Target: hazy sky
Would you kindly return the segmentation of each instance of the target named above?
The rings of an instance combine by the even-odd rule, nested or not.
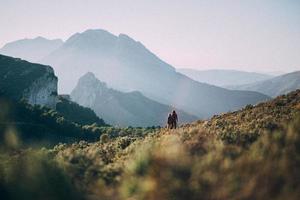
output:
[[[0,46],[11,41],[24,38],[32,38],[38,36],[43,36],[51,39],[56,38],[66,39],[74,33],[90,29],[100,28],[105,29],[115,34],[124,33],[141,42],[161,58],[175,67],[189,67],[201,69],[216,68],[238,69],[250,71],[283,71],[300,70],[300,0],[0,0]]]

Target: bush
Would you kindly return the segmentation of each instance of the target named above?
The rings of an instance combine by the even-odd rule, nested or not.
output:
[[[108,134],[102,134],[100,137],[101,144],[102,143],[107,143],[109,140],[110,139]]]
[[[55,200],[60,199],[83,199],[80,194],[72,184],[69,179],[53,160],[44,151],[25,151],[11,156],[12,152],[1,152],[0,157],[0,195],[2,199],[12,200],[15,199],[51,199]]]

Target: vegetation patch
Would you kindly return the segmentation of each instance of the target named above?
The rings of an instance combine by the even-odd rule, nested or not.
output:
[[[30,160],[36,154],[41,155],[42,161],[46,160],[51,167],[43,172],[51,174],[51,170],[59,170],[57,180],[62,179],[63,187],[68,191],[76,192],[85,199],[205,199],[213,200],[228,199],[246,200],[251,199],[269,200],[280,199],[298,200],[300,193],[300,175],[299,171],[300,163],[300,111],[298,107],[300,102],[300,90],[281,96],[272,101],[253,106],[248,106],[239,111],[223,114],[206,121],[199,121],[192,124],[186,124],[175,130],[150,128],[146,129],[129,127],[125,129],[109,127],[98,128],[105,132],[99,137],[97,142],[82,141],[69,144],[60,144],[51,149],[33,150],[34,154],[28,154]],[[7,162],[1,162],[1,180],[9,176],[9,169],[16,170]],[[19,187],[14,178],[11,182],[1,181],[1,192],[7,195],[11,191],[9,187],[14,184]],[[13,146],[1,156],[12,155],[19,157],[24,155],[23,150],[19,150]],[[51,180],[52,176],[46,177],[37,176],[37,180]],[[46,197],[50,196],[48,191],[40,190]],[[30,189],[26,188],[21,192],[30,194]],[[61,194],[58,187],[57,194]]]

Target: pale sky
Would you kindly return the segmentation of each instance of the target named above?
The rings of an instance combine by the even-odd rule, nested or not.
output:
[[[124,33],[141,42],[149,49],[165,61],[176,67],[189,67],[199,69],[210,69],[214,68],[225,69],[235,69],[251,71],[285,71],[300,70],[300,0],[46,0],[0,0],[0,46],[2,47],[5,43],[19,39],[41,36],[51,39],[58,38],[65,40],[74,33],[97,28],[105,29],[115,34]]]

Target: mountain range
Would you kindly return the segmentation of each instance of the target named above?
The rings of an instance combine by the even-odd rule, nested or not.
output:
[[[267,74],[258,73],[254,72],[249,72],[234,70],[222,70],[218,69],[208,70],[200,70],[185,68],[179,68],[181,69],[177,69],[177,71],[197,81],[226,88],[227,86],[236,85],[241,85],[248,84],[252,83],[269,79],[275,77]]]
[[[112,125],[119,126],[140,126],[144,127],[149,126],[165,126],[167,116],[174,108],[154,101],[144,96],[139,91],[127,92],[127,93],[118,91],[110,88],[103,82],[97,79],[94,74],[89,72],[80,78],[76,87],[71,93],[71,99],[81,105],[87,107],[92,108],[97,114],[105,119],[105,121]],[[197,119],[196,117],[179,110],[177,110],[180,117],[179,121],[182,123],[191,122]]]
[[[79,78],[84,74],[88,72],[93,72],[99,80],[105,82],[112,88],[125,92],[139,91],[146,97],[160,103],[172,106],[202,118],[206,118],[218,113],[234,110],[238,109],[248,104],[255,104],[270,98],[265,95],[257,92],[241,91],[234,91],[196,81],[180,73],[176,72],[175,68],[162,60],[149,50],[141,43],[124,34],[117,36],[110,33],[104,30],[99,29],[97,30],[88,30],[82,33],[77,33],[73,35],[65,42],[47,56],[40,58],[40,62],[52,66],[59,78],[58,87],[60,93],[69,93],[74,89]]]
[[[263,93],[269,96],[275,97],[282,94],[286,94],[297,89],[300,89],[300,71],[294,71],[296,72],[289,73],[272,78],[264,81],[260,81],[255,83],[242,85],[235,85],[230,87],[231,89],[240,90],[244,90],[255,91]]]

